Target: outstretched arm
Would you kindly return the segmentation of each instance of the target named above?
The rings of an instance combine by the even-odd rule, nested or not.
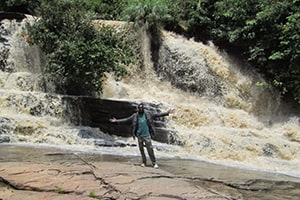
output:
[[[130,116],[129,117],[120,119],[115,119],[117,118],[113,117],[110,119],[108,120],[113,123],[114,123],[118,122],[116,123],[124,123],[132,121],[133,119],[134,114]]]
[[[117,119],[114,117],[110,118],[109,121],[113,123],[121,123],[132,122],[134,118],[135,114],[133,114],[129,117],[121,119]],[[133,134],[132,133],[133,139],[135,139],[135,135]]]
[[[167,116],[170,114],[175,112],[175,109],[173,108],[169,108],[167,112],[158,113],[152,114],[152,118],[156,118],[160,117]]]

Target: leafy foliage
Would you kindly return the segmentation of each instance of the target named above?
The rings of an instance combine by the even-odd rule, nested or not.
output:
[[[128,0],[128,3],[122,14],[123,15],[125,20],[129,21],[133,21],[138,27],[146,27],[147,30],[155,30],[159,29],[164,22],[171,17],[168,13],[169,9],[168,11],[167,2],[164,0]]]
[[[123,10],[123,9],[126,4],[127,0],[84,0],[86,3],[90,8],[92,10],[96,12],[96,17],[97,19],[116,20],[120,20],[120,14]]]
[[[175,13],[174,23],[179,23],[185,26],[186,34],[197,39],[206,40],[212,40],[220,46],[237,49],[246,60],[268,79],[269,84],[274,86],[280,90],[283,96],[289,97],[291,96],[300,103],[300,69],[299,65],[300,37],[300,0],[283,1],[277,0],[213,0],[190,0],[184,1],[176,0],[171,7],[173,13]]]
[[[166,21],[170,19],[169,10],[167,6],[167,0],[128,0],[128,3],[122,13],[123,19],[128,20],[126,21],[134,22],[135,27],[139,28],[147,32],[144,32],[149,36],[151,45],[151,54],[152,52],[151,58],[154,63],[157,63],[158,59],[158,50],[161,44],[161,36],[160,31],[163,25]]]
[[[204,0],[200,1],[194,0],[188,0],[184,1],[176,0],[175,1],[169,0],[170,13],[172,17],[173,22],[169,20],[169,23],[178,23],[180,27],[184,30],[181,34],[185,34],[189,37],[193,37],[198,40],[203,39],[203,37],[207,39],[210,32],[209,31],[214,25],[214,21],[210,13],[212,12],[213,4],[212,0]],[[176,24],[173,24],[173,27],[177,27]]]
[[[294,5],[293,1],[276,1],[270,0],[258,1],[235,1],[231,0],[226,2],[223,1],[216,4],[216,13],[225,13],[218,17],[218,23],[222,24],[227,29],[222,29],[223,38],[230,43],[242,49],[246,58],[254,66],[269,79],[270,84],[280,89],[283,95],[293,95],[295,99],[300,102],[300,92],[299,88],[300,74],[299,68],[300,34],[299,20],[300,8]],[[229,8],[235,8],[234,10]]]
[[[44,71],[48,79],[56,84],[58,93],[79,94],[89,95],[96,91],[101,91],[102,87],[102,80],[106,72],[112,72],[119,76],[124,75],[126,72],[124,65],[131,61],[128,49],[130,49],[126,43],[115,33],[113,29],[103,26],[97,31],[91,20],[91,13],[87,12],[86,8],[86,4],[76,0],[72,1],[61,1],[56,0],[49,2],[43,1],[38,12],[40,17],[29,29],[34,43],[37,43],[47,55],[48,63]]]

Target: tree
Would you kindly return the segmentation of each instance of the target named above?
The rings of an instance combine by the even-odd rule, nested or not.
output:
[[[120,20],[120,14],[126,4],[127,0],[84,0],[87,4],[96,14],[96,18],[100,19],[113,20]]]
[[[199,40],[213,40],[219,47],[227,49],[234,49],[241,54],[246,61],[258,71],[265,76],[269,86],[275,87],[281,92],[282,96],[287,98],[292,97],[300,104],[300,70],[299,66],[300,36],[300,0],[283,1],[279,0],[215,0],[193,0],[181,1],[177,0],[172,4],[177,5],[177,13],[177,21],[185,25],[186,32],[189,36]],[[176,9],[176,7],[171,6],[172,9]]]
[[[300,47],[300,29],[299,25],[300,19],[300,13],[299,0],[291,1],[270,0],[258,1],[240,1],[228,0],[226,1],[220,1],[215,4],[216,8],[215,14],[217,22],[216,26],[213,31],[222,34],[214,37],[228,41],[229,43],[242,49],[243,53],[247,60],[263,74],[264,74],[270,85],[278,88],[282,95],[287,97],[291,96],[300,103],[300,71],[299,67]]]
[[[123,19],[124,19],[130,22],[134,22],[135,27],[142,30],[143,34],[147,36],[150,40],[151,58],[154,64],[157,63],[158,55],[158,49],[160,48],[161,42],[160,32],[163,25],[170,17],[168,11],[169,11],[166,0],[129,0],[127,5],[122,13]]]
[[[167,1],[163,0],[128,0],[128,3],[126,7],[123,12],[124,19],[128,21],[132,21],[139,27],[146,27],[147,30],[155,30],[160,29],[162,25],[170,16],[168,13]]]
[[[45,75],[48,81],[54,82],[57,87],[57,92],[62,93],[71,94],[90,95],[94,92],[101,92],[102,86],[102,80],[106,72],[112,72],[119,76],[126,74],[125,65],[132,61],[129,54],[130,50],[129,45],[120,39],[113,29],[105,26],[101,27],[100,31],[96,30],[91,20],[91,15],[86,9],[86,4],[79,0],[69,1],[63,1],[55,0],[53,1],[43,1],[37,13],[38,13],[40,18],[31,26],[29,26],[29,31],[34,43],[38,44],[46,54],[48,63],[44,70]]]

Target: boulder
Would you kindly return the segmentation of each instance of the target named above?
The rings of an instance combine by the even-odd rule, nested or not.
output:
[[[0,143],[6,143],[10,142],[10,137],[6,136],[1,136],[0,134]]]
[[[109,119],[113,117],[118,118],[124,118],[129,116],[136,112],[137,102],[123,101],[103,99],[92,97],[85,97],[65,96],[64,99],[69,107],[66,111],[65,115],[68,117],[73,124],[77,125],[93,127],[97,127],[101,129],[105,133],[106,133],[123,137],[131,137],[132,126],[131,123],[119,123],[115,124],[110,122]],[[154,123],[156,130],[156,135],[153,139],[160,142],[171,144],[180,144],[176,131],[171,129],[167,127],[167,117],[162,117],[155,120]],[[158,105],[153,104],[149,103],[145,103],[145,108],[151,112],[162,112],[162,108]],[[89,137],[94,134],[87,131],[82,131],[82,137]]]
[[[0,115],[0,135],[3,134],[7,134],[11,133],[14,129],[14,125],[12,121],[9,119],[5,117],[1,117]]]
[[[214,97],[222,95],[222,89],[223,85],[221,79],[212,72],[208,66],[207,62],[204,57],[199,56],[198,57],[199,53],[191,50],[189,44],[180,42],[181,46],[179,47],[173,44],[172,41],[165,39],[162,44],[159,50],[159,55],[160,59],[155,68],[156,72],[161,78],[171,82],[174,86],[184,91],[187,91],[198,94],[202,96]]]

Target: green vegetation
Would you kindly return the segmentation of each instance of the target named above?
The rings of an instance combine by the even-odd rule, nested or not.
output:
[[[55,0],[50,2],[42,1],[41,6],[36,11],[41,18],[36,21],[29,29],[30,34],[34,43],[38,44],[47,55],[47,65],[44,70],[47,80],[53,82],[57,87],[57,92],[69,94],[82,95],[90,95],[94,92],[101,92],[102,86],[102,80],[106,72],[110,72],[114,73],[118,76],[123,76],[126,72],[125,65],[129,64],[132,60],[130,56],[131,51],[128,44],[117,35],[113,29],[105,26],[101,26],[100,30],[97,30],[91,20],[93,15],[88,10],[86,4],[79,1],[63,1]]]
[[[229,44],[241,49],[245,58],[262,73],[264,74],[269,81],[269,83],[279,89],[283,95],[292,95],[300,104],[300,69],[299,65],[300,57],[300,28],[299,24],[300,20],[300,1],[276,1],[270,0],[258,1],[236,1],[232,0],[225,2],[217,2],[215,5],[216,26],[213,30],[222,34],[213,37],[222,41],[229,42]]]
[[[63,194],[64,192],[62,188],[58,187],[56,191],[58,194]]]
[[[102,197],[97,197],[93,191],[92,190],[89,194],[89,197],[92,198],[100,200],[104,200],[103,199]]]
[[[159,59],[158,53],[161,43],[161,36],[160,32],[162,28],[164,23],[171,18],[166,0],[128,0],[128,2],[122,13],[123,19],[130,22],[133,22],[136,28],[144,31],[150,39],[152,56],[152,60],[155,64]]]
[[[136,26],[140,27],[144,27],[148,30],[155,30],[160,29],[164,21],[168,20],[170,17],[168,7],[166,1],[162,0],[128,0],[128,3],[124,10],[122,14],[123,15],[125,20],[134,22]]]
[[[96,197],[94,192],[92,190],[89,194],[90,199],[91,198],[95,198]]]
[[[184,0],[84,0],[81,4],[77,2],[76,7],[79,11],[81,17],[87,17],[87,9],[91,9],[97,14],[90,16],[90,18],[119,20],[124,19],[134,22],[138,27],[145,27],[151,36],[153,56],[159,45],[154,43],[159,41],[159,30],[163,27],[167,29],[205,42],[211,40],[218,46],[241,56],[257,71],[264,75],[267,81],[266,83],[257,83],[258,86],[277,88],[285,99],[292,99],[300,103],[300,0],[292,0],[288,1],[276,0]],[[47,19],[44,23],[45,27],[40,30],[41,40],[34,40],[43,44],[47,37],[51,41],[46,48],[54,48],[49,55],[50,61],[60,60],[62,62],[54,62],[54,71],[60,71],[62,65],[68,66],[62,59],[77,63],[75,68],[63,67],[70,71],[58,74],[62,80],[72,72],[78,70],[82,72],[86,70],[90,74],[98,73],[88,68],[89,59],[83,58],[79,61],[80,56],[89,54],[98,58],[91,62],[95,66],[102,66],[100,74],[104,71],[120,70],[121,68],[110,64],[117,60],[125,64],[120,56],[121,52],[116,52],[114,47],[120,42],[113,43],[111,50],[106,44],[99,47],[98,42],[104,38],[91,31],[90,25],[87,21],[75,20],[82,25],[75,25],[72,17],[62,16],[62,9],[53,9],[51,14],[57,17],[50,17],[41,13],[41,16]],[[5,0],[0,3],[0,9],[15,10],[21,5],[28,11],[32,10],[33,2],[40,2],[31,0]],[[116,56],[104,59],[103,64],[95,63],[101,57],[97,54]],[[67,2],[76,2],[75,0],[56,0],[55,3],[67,4]],[[63,83],[68,85],[72,84],[76,85],[74,80],[64,80]],[[54,27],[58,25],[59,32],[46,27],[46,25]],[[62,22],[71,23],[68,28],[62,27]],[[94,79],[81,77],[84,83]],[[74,34],[69,37],[65,29]],[[84,30],[81,35],[76,27]],[[86,40],[93,37],[92,41]],[[76,9],[72,9],[74,15]],[[114,66],[111,70],[108,66]],[[92,84],[100,86],[100,83]],[[67,38],[74,38],[72,39],[63,40]],[[59,16],[65,20],[60,20]],[[108,31],[104,27],[103,31]],[[77,38],[82,38],[76,42]]]
[[[123,9],[127,2],[127,0],[84,0],[84,1],[88,6],[88,7],[96,13],[95,18],[99,19],[114,20],[120,20],[120,14],[123,10]]]
[[[300,57],[300,0],[283,1],[277,0],[211,0],[189,0],[185,1],[175,0],[176,3],[170,4],[172,6],[173,28],[179,23],[186,35],[203,41],[212,40],[219,46],[228,50],[233,50],[241,55],[252,66],[258,71],[264,75],[269,85],[277,88],[285,98],[292,98],[300,104],[300,69],[299,65]]]

